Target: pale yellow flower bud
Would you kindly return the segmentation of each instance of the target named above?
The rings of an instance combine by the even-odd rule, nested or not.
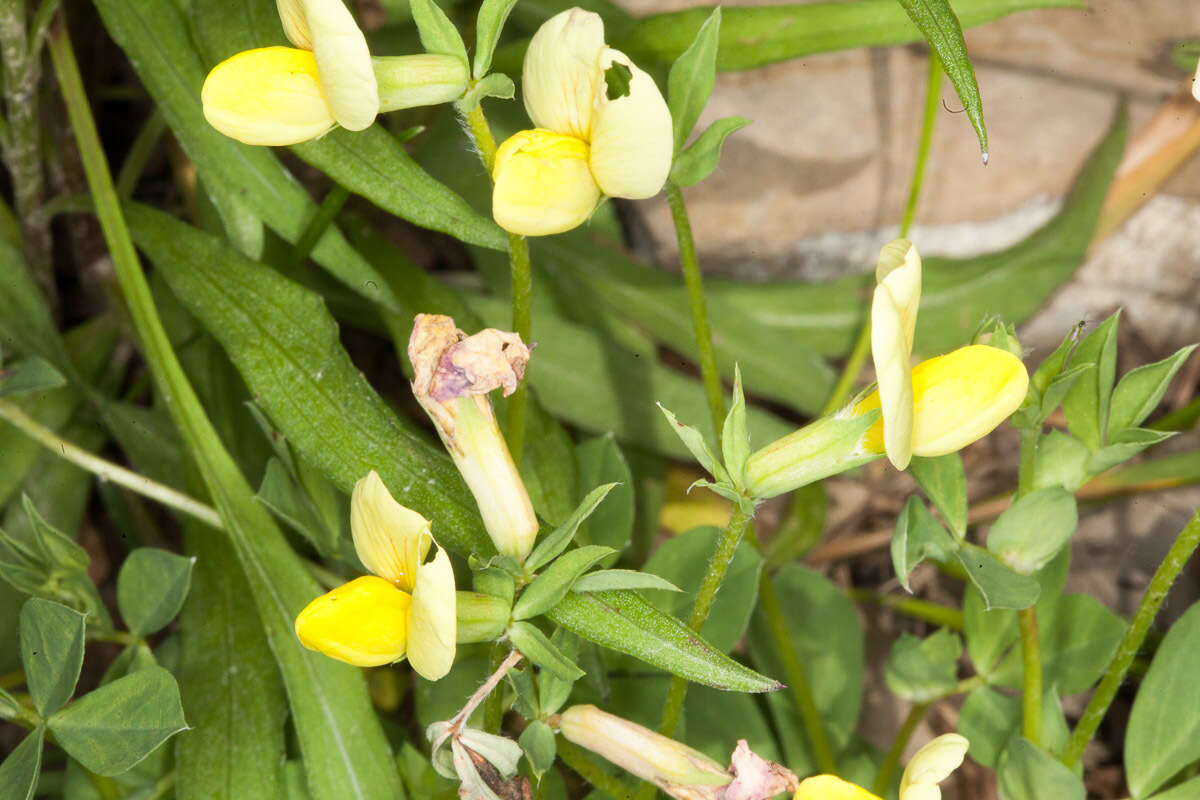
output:
[[[351,497],[351,531],[356,552],[363,564],[371,573],[390,581],[406,591],[413,592],[419,571],[432,542],[429,522],[418,513],[399,504],[392,496],[376,472],[373,470],[356,484]]]
[[[955,733],[949,733],[937,737],[919,749],[908,764],[902,776],[899,791],[899,800],[940,800],[941,794],[938,784],[949,776],[963,761],[969,746],[969,741],[964,737]]]
[[[393,662],[404,655],[408,641],[411,596],[380,577],[363,576],[314,599],[297,616],[295,630],[300,642],[307,648],[356,666],[379,666]]]
[[[510,232],[522,235],[548,235],[573,229],[587,220],[601,199],[601,193],[589,167],[589,146],[584,140],[539,129],[519,132],[504,142],[498,150],[494,167],[493,216],[498,225]]]
[[[507,396],[517,389],[531,352],[516,334],[488,328],[468,337],[447,316],[417,314],[407,352],[414,369],[413,393],[433,422],[446,448],[474,496],[489,535],[499,552],[521,562],[530,551],[539,528],[527,491],[500,432],[486,393],[501,387]]]
[[[522,91],[526,110],[535,126],[588,141],[592,131],[592,118],[604,76],[598,65],[604,45],[604,28],[600,15],[573,7],[556,15],[542,24],[530,41],[523,64],[522,77]]]
[[[315,57],[310,51],[281,47],[268,47],[239,53],[220,63],[208,74],[203,86],[201,96],[205,117],[212,126],[225,135],[247,144],[275,146],[290,145],[323,135],[337,123],[322,94]]]
[[[622,65],[630,70],[629,94],[610,100],[603,88],[597,93],[595,114],[592,121],[590,142],[591,146],[590,163],[592,174],[601,191],[608,196],[636,199],[651,198],[662,189],[670,171],[674,146],[671,113],[654,80],[619,51],[605,47],[600,59],[601,75],[614,64]]]
[[[884,445],[887,456],[897,469],[906,469],[913,453],[913,389],[911,375],[911,357],[921,290],[921,262],[917,249],[906,239],[896,239],[882,249],[876,268],[877,283],[871,305],[871,328],[872,353],[881,401]]]
[[[913,454],[931,458],[954,452],[987,435],[1014,412],[1025,398],[1028,387],[1028,373],[1023,363],[1008,351],[985,345],[970,345],[918,364],[912,371],[914,406],[912,433]],[[884,453],[884,420],[880,420],[864,435],[863,446],[866,451]],[[877,390],[852,409],[857,415],[880,407],[880,396]]]
[[[697,788],[728,785],[733,779],[721,765],[696,750],[625,719],[603,711],[592,705],[576,705],[565,710],[561,716],[560,731],[567,740],[599,755],[636,776],[652,783],[674,797],[704,796]]]
[[[881,800],[877,796],[854,784],[850,783],[832,775],[819,775],[805,779],[801,782],[798,789],[794,795],[793,800]]]
[[[454,575],[447,553],[440,548],[434,559],[419,570],[413,595],[410,616],[408,658],[414,670],[427,680],[436,680],[447,674],[453,664],[456,650],[456,596]]]

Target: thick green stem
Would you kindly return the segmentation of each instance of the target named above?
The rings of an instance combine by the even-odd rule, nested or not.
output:
[[[1200,543],[1200,509],[1181,532],[1156,571],[1114,656],[1074,730],[1063,752],[1062,762],[1069,767],[1074,767],[1099,726],[1145,639],[1149,629],[1172,585]]]
[[[668,180],[664,189],[672,215],[677,237],[681,264],[687,288],[702,379],[716,434],[720,436],[726,411],[720,375],[718,371],[709,323],[701,273],[689,218],[680,188]]]
[[[0,417],[55,454],[102,479],[116,484],[194,517],[217,529],[223,528],[220,517],[213,508],[173,489],[94,455],[64,439],[29,416],[17,406],[6,400],[0,399]]]
[[[1023,673],[1023,736],[1035,745],[1040,744],[1041,720],[1043,697],[1043,681],[1039,633],[1035,606],[1018,611],[1018,619],[1022,657]]]
[[[874,793],[881,797],[886,797],[900,760],[913,734],[920,723],[929,707],[929,703],[915,703],[911,708],[895,737],[880,768],[874,787]]]
[[[567,765],[596,789],[617,800],[627,800],[633,796],[633,792],[623,781],[607,773],[588,758],[582,749],[560,736],[557,741],[557,754]]]
[[[910,190],[899,234],[901,238],[907,236],[914,220],[923,183],[930,148],[936,123],[943,71],[941,62],[936,53],[930,51],[929,75],[921,135],[910,183]],[[871,325],[869,315],[860,330],[858,338],[821,415],[827,415],[839,409],[849,396],[870,351],[871,339]]]
[[[31,48],[26,23],[26,3],[22,0],[6,0],[0,3],[0,57],[3,61],[5,114],[7,129],[4,139],[4,158],[12,181],[15,211],[22,224],[23,250],[35,277],[52,305],[57,305],[57,294],[54,282],[48,218],[38,212],[43,200],[44,182],[40,134],[38,92],[40,76],[39,47]]]
[[[768,571],[764,569],[759,583],[759,602],[763,610],[775,648],[782,662],[789,689],[796,704],[819,769],[823,772],[833,774],[837,773],[837,763],[812,691],[805,667],[796,650],[786,624],[786,618]]]
[[[735,504],[731,518],[711,559],[689,616],[687,624],[692,631],[699,632],[708,618],[714,599],[728,569],[729,565],[750,521],[750,517]],[[672,679],[659,727],[659,733],[668,737],[674,732],[681,714],[688,681],[675,675]]]
[[[526,344],[531,341],[532,280],[531,262],[527,240],[522,236],[509,232],[508,237],[511,276],[512,328]],[[514,461],[519,466],[521,462],[526,417],[527,385],[523,381],[508,399],[507,412],[506,439]],[[481,105],[464,115],[465,121],[478,150],[480,158],[489,176],[493,173],[497,147]]]

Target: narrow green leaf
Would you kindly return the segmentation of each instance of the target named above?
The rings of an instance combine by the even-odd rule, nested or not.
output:
[[[1110,437],[1126,429],[1135,427],[1148,417],[1157,406],[1174,376],[1195,349],[1196,344],[1181,349],[1167,359],[1135,368],[1121,378],[1113,393],[1108,428]]]
[[[1094,452],[1106,442],[1107,420],[1116,367],[1117,331],[1120,310],[1103,322],[1076,347],[1069,363],[1071,367],[1094,365],[1081,372],[1062,402],[1070,431]]]
[[[723,423],[721,441],[724,464],[737,488],[745,483],[744,470],[751,451],[749,437],[746,425],[746,406],[740,369],[736,364],[731,406]]]
[[[1184,767],[1200,758],[1200,717],[1194,713],[1196,692],[1194,676],[1196,652],[1200,652],[1200,603],[1196,603],[1171,626],[1161,644],[1135,698],[1125,735],[1124,756],[1130,792],[1134,798],[1143,798],[1155,791]]]
[[[606,497],[606,502],[595,510],[582,524],[575,538],[582,544],[598,544],[611,547],[619,553],[629,545],[632,535],[635,516],[634,478],[624,454],[611,433],[582,442],[574,448],[578,487],[583,488],[611,482],[617,483]],[[601,566],[611,566],[618,559],[614,557],[603,562]]]
[[[1016,737],[1008,746],[1000,761],[997,777],[1001,797],[1005,800],[1043,800],[1048,797],[1057,800],[1085,800],[1086,792],[1081,779],[1055,758],[1039,747],[1023,737]]]
[[[427,52],[460,57],[464,64],[468,64],[466,49],[460,34],[445,12],[432,0],[410,0],[410,6],[414,21],[417,27],[422,45]]]
[[[537,627],[528,622],[518,621],[510,626],[508,633],[512,645],[527,657],[531,663],[565,681],[576,681],[585,674],[578,666],[560,652]]]
[[[955,555],[966,571],[969,579],[980,592],[986,609],[1008,608],[1021,609],[1030,607],[1038,600],[1039,584],[1034,578],[1013,572],[987,551],[970,544],[965,544]]]
[[[483,79],[490,69],[492,58],[510,12],[516,4],[516,0],[482,0],[476,20],[476,44],[472,76],[477,80]]]
[[[39,356],[60,369],[71,362],[46,301],[30,272],[21,251],[7,242],[0,241],[0,307],[5,310],[0,316],[0,331],[5,341],[13,343],[25,353]]]
[[[192,571],[195,560],[154,548],[139,548],[131,553],[122,565],[118,578],[117,595],[120,610],[129,632],[138,637],[143,637],[161,630],[178,614],[189,591]]]
[[[903,587],[911,593],[908,578],[912,570],[927,558],[942,561],[949,559],[957,552],[959,545],[933,516],[918,497],[911,496],[898,518],[891,542],[891,553],[895,574]]]
[[[104,776],[116,775],[133,767],[172,735],[187,728],[175,678],[165,669],[153,667],[135,672],[89,693],[55,714],[47,722],[58,743],[69,755],[91,771]]]
[[[0,397],[14,396],[38,392],[63,386],[67,380],[52,364],[40,357],[32,356],[5,368],[0,368]]]
[[[553,621],[582,638],[629,655],[698,683],[729,691],[750,692],[767,692],[783,688],[779,682],[755,672],[715,650],[677,619],[656,609],[633,592],[611,591],[599,593],[569,594],[547,614]]]
[[[250,261],[220,241],[157,211],[139,206],[129,208],[130,226],[139,245],[148,253],[177,296],[224,346],[255,398],[299,453],[346,493],[373,468],[378,471],[398,501],[435,521],[438,540],[459,553],[488,553],[493,549],[461,479],[446,456],[415,431],[411,421],[397,417],[371,388],[340,345],[337,328],[320,297],[258,263]]]
[[[1198,776],[1174,786],[1166,791],[1153,795],[1151,800],[1192,800],[1200,795],[1200,776]]]
[[[690,146],[685,149],[677,156],[670,173],[670,180],[680,187],[691,186],[707,178],[719,165],[720,159],[725,141],[731,134],[751,124],[751,119],[739,116],[732,116],[716,120],[703,131]]]
[[[1174,437],[1175,431],[1159,431],[1140,428],[1126,428],[1110,438],[1110,443],[1091,454],[1086,463],[1086,470],[1089,476],[1103,472],[1131,458],[1146,449]]]
[[[967,521],[967,492],[965,471],[959,454],[952,453],[943,456],[932,458],[914,457],[910,463],[908,471],[917,482],[926,496],[933,504],[952,533],[960,540],[965,536]]]
[[[26,601],[20,612],[20,634],[21,658],[30,695],[39,714],[45,718],[58,710],[71,698],[80,674],[84,652],[85,619],[83,614],[58,603],[36,597]]]
[[[580,526],[596,509],[616,484],[611,483],[594,488],[589,492],[563,524],[542,539],[525,560],[526,569],[536,571],[562,553],[571,542]]]
[[[721,17],[721,7],[714,8],[697,32],[695,38],[686,50],[672,64],[668,79],[668,103],[674,128],[674,151],[679,154],[697,122],[713,90]]]
[[[83,573],[90,563],[90,557],[84,548],[56,528],[43,517],[27,494],[22,494],[22,506],[30,527],[31,538],[41,554],[45,563],[51,567],[77,573]]]
[[[576,579],[599,561],[613,552],[611,548],[593,545],[587,545],[565,553],[552,562],[521,594],[512,609],[512,618],[518,620],[527,619],[544,613],[558,603],[570,590]]]
[[[1067,545],[1078,524],[1078,515],[1074,496],[1062,487],[1054,486],[1034,491],[1019,498],[999,517],[988,533],[987,548],[1013,570],[1024,575],[1031,575],[1039,570]]]
[[[679,587],[658,575],[626,569],[608,569],[597,571],[584,575],[573,584],[571,590],[575,592],[592,592],[622,589],[629,590],[648,589],[678,592],[682,591]]]
[[[341,530],[331,529],[319,515],[308,496],[294,483],[280,459],[272,458],[268,463],[261,485],[255,499],[267,507],[274,514],[303,536],[323,555],[330,555],[335,551]]]
[[[988,162],[988,145],[986,129],[983,119],[982,106],[974,70],[968,54],[960,22],[947,0],[897,0],[940,58],[947,76],[963,104],[969,119],[977,135],[984,163]]]
[[[45,726],[41,724],[29,734],[8,755],[0,765],[0,786],[3,790],[5,800],[32,800],[37,787],[41,765]]]
[[[695,427],[679,422],[673,412],[659,402],[658,407],[676,434],[696,460],[717,482],[728,482],[731,478],[722,464],[712,452],[702,433]]]
[[[920,41],[922,34],[894,0],[859,0],[852,3],[828,2],[724,8],[717,68],[722,71],[743,70],[822,52],[903,44]],[[695,38],[697,32],[711,12],[711,6],[700,6],[678,11],[650,15],[637,21],[629,36],[613,39],[621,49],[633,55],[647,55],[667,64],[679,56]],[[1050,7],[1083,7],[1077,0],[955,0],[954,6],[963,28],[980,25],[1026,9]]]
[[[287,714],[287,697],[261,623],[255,615],[242,612],[250,589],[229,543],[193,525],[186,532],[187,551],[197,560],[192,590],[180,616],[182,647],[178,674],[183,707],[194,728],[174,741],[177,776],[175,792],[178,800],[274,800],[282,795],[282,776],[279,766],[280,754],[285,752],[284,724]]]

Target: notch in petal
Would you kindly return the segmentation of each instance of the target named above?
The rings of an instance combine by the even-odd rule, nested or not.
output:
[[[201,95],[205,118],[212,126],[225,135],[247,144],[273,146],[291,145],[323,135],[336,124],[322,92],[316,62],[312,53],[305,50],[282,47],[268,47],[238,53],[214,67],[205,80]]]
[[[457,631],[455,579],[449,559],[444,549],[440,548],[433,560],[419,568],[413,594],[410,621],[408,659],[414,670],[427,680],[437,680],[448,673],[454,661]]]
[[[396,584],[410,593],[414,589],[417,572],[429,549],[432,541],[429,522],[420,514],[398,503],[392,496],[376,472],[372,471],[356,483],[351,500],[351,531],[356,552],[365,567],[372,573]]]
[[[385,665],[404,656],[408,637],[408,619],[412,602],[410,596],[385,579],[364,575],[313,600],[297,616],[294,629],[300,641],[305,647],[349,664],[364,667]]]

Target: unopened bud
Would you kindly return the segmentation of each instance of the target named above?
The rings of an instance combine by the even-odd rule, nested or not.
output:
[[[862,442],[864,432],[879,418],[878,413],[858,415],[845,408],[842,412],[819,419],[768,445],[750,456],[745,471],[747,492],[756,499],[767,499],[878,459],[882,452],[864,449]]]
[[[716,798],[716,788],[731,784],[732,778],[722,766],[701,752],[630,721],[603,711],[592,705],[577,705],[569,708],[561,714],[560,731],[567,740],[599,755],[645,781],[649,781],[671,796],[685,800],[702,800]]]
[[[413,391],[417,399],[433,421],[439,435],[474,496],[486,528],[498,551],[521,562],[530,551],[539,526],[530,499],[498,426],[487,393],[501,387],[506,396],[517,389],[531,351],[516,334],[488,328],[470,337],[457,328],[449,316],[418,314],[407,351],[414,369]]]

